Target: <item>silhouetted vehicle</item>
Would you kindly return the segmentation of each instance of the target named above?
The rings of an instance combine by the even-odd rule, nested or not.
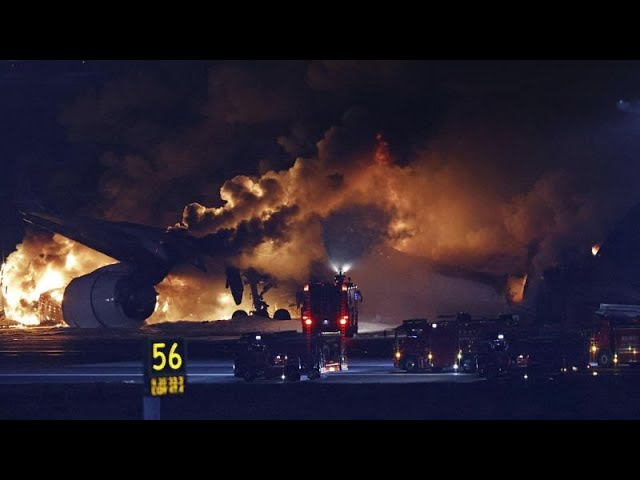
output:
[[[509,347],[502,333],[495,338],[481,343],[477,351],[476,358],[476,373],[480,376],[484,376],[488,378],[493,378],[508,374],[511,363],[509,352]]]
[[[299,381],[302,375],[306,375],[310,379],[318,378],[323,372],[347,370],[347,360],[344,351],[343,339],[340,334],[322,335],[313,337],[301,334],[295,331],[287,331],[276,333],[266,333],[256,332],[242,335],[237,343],[234,359],[234,376],[243,378],[247,381],[252,381],[259,378],[272,379],[278,379],[286,381]]]
[[[458,371],[461,373],[473,373],[477,372],[478,351],[477,350],[461,353],[461,357]]]
[[[460,355],[458,329],[458,324],[456,320],[441,320],[437,322],[431,322],[426,319],[412,319],[404,321],[402,325],[395,329],[395,343],[394,366],[408,372],[427,371],[438,371],[448,368],[457,368]]]
[[[541,380],[562,376],[584,370],[587,365],[587,357],[586,353],[587,339],[578,332],[566,332],[552,335],[538,335],[514,340],[510,346],[511,365],[509,374],[512,378],[524,380]]]
[[[601,304],[595,315],[594,324],[589,348],[590,354],[590,362],[603,367],[610,367],[620,363],[636,365],[640,362],[640,305]]]
[[[499,347],[499,343],[494,343],[498,340],[506,342],[505,338],[510,338],[516,334],[518,330],[518,317],[510,314],[503,314],[495,318],[472,318],[467,314],[459,314],[460,359],[458,371],[461,373],[478,373],[478,361],[485,362],[487,361],[481,357],[493,349],[498,352],[502,351]],[[499,364],[503,363],[503,359],[499,359]]]

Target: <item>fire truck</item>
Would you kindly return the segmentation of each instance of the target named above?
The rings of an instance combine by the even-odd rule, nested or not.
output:
[[[450,367],[456,369],[461,356],[459,345],[458,324],[456,320],[440,320],[436,322],[431,322],[426,319],[408,319],[395,329],[394,346],[394,367],[410,372],[422,371],[426,370],[437,371]]]
[[[242,335],[236,345],[236,350],[234,358],[234,376],[243,378],[249,382],[260,378],[267,379],[275,379],[293,382],[300,381],[301,375],[305,375],[312,380],[320,377],[322,373],[343,370],[347,368],[343,337],[338,333],[333,333],[311,336],[293,331],[285,331],[276,333],[265,333],[255,332]]]
[[[301,310],[302,334],[293,331],[267,334],[259,332],[250,333],[240,338],[234,361],[234,375],[249,381],[259,378],[276,379],[287,381],[299,381],[302,373],[310,379],[318,378],[322,373],[348,369],[346,350],[347,339],[351,338],[358,331],[358,304],[363,301],[362,293],[352,281],[339,271],[332,282],[310,282],[303,287],[301,298],[302,306]]]
[[[488,350],[496,350],[504,345],[505,335],[517,325],[517,319],[510,315],[503,315],[494,319],[479,318],[475,319],[465,312],[456,315],[440,316],[433,323],[425,319],[414,319],[406,320],[395,329],[394,366],[407,372],[424,371],[439,371],[445,369],[451,369],[455,371],[484,373]]]
[[[630,364],[637,364],[640,360],[640,305],[605,304],[601,304],[595,313],[594,325],[590,341],[590,363],[602,367],[611,367],[619,363]]]
[[[497,317],[493,318],[480,317],[474,318],[467,314],[458,314],[459,326],[459,336],[461,356],[459,367],[460,373],[477,373],[482,376],[491,374],[492,370],[503,374],[509,363],[506,352],[510,343],[522,334],[519,324],[519,316],[512,314],[501,314]]]
[[[324,333],[339,332],[342,336],[350,338],[358,331],[358,304],[363,301],[362,294],[356,284],[352,282],[350,277],[346,279],[343,272],[339,271],[332,282],[310,282],[303,286],[301,315],[303,331],[313,336]]]

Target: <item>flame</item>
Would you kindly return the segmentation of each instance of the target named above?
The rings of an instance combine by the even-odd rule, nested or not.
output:
[[[508,301],[512,303],[517,304],[521,303],[524,299],[524,291],[526,286],[528,275],[526,274],[522,276],[509,275],[507,281],[507,297]]]
[[[38,279],[36,283],[36,287],[31,292],[27,292],[27,298],[30,300],[37,300],[41,294],[53,289],[58,289],[65,286],[65,280],[63,274],[60,270],[57,270],[50,266],[48,266],[43,276]]]
[[[220,293],[218,296],[218,301],[221,305],[226,306],[231,305],[233,301],[231,296],[227,293]]]
[[[235,309],[241,309],[248,312],[252,308],[248,294],[241,305],[236,308],[229,290],[224,289],[224,278],[213,278],[204,273],[190,271],[182,273],[173,273],[166,277],[156,288],[159,295],[159,300],[153,315],[147,320],[147,324],[152,324],[175,321],[201,321],[225,319],[229,319]]]
[[[77,266],[77,260],[75,256],[71,253],[69,253],[66,258],[65,265],[65,270],[69,270]]]
[[[114,263],[113,259],[59,235],[28,232],[23,241],[12,254],[8,256],[2,271],[2,291],[4,299],[5,317],[25,325],[36,325],[40,323],[38,316],[38,303],[42,294],[47,293],[55,301],[61,304],[64,290],[72,279],[87,274],[100,267]]]
[[[600,249],[600,245],[598,244],[594,244],[591,248],[591,252],[593,256],[596,256],[598,253]]]
[[[169,299],[164,299],[166,300],[157,302],[154,310],[154,314],[158,313],[156,312],[160,312],[163,314],[167,314],[169,311]]]
[[[49,292],[49,295],[56,301],[61,304],[63,300],[64,289],[60,288],[59,289],[55,289]]]

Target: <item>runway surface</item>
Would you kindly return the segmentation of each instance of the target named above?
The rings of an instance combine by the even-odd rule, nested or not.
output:
[[[392,338],[358,339],[350,344],[349,370],[324,374],[323,378],[292,383],[279,380],[257,380],[249,383],[233,376],[233,339],[212,336],[204,326],[197,332],[190,328],[183,336],[188,339],[187,383],[184,395],[162,399],[162,418],[171,419],[535,419],[543,418],[598,419],[640,419],[640,369],[621,368],[598,372],[596,377],[588,370],[552,380],[537,381],[500,378],[489,381],[474,374],[440,373],[409,374],[394,370],[392,362]],[[149,337],[168,333],[155,331],[87,332],[64,329],[22,330],[0,330],[0,419],[139,419],[143,418],[142,357]],[[172,337],[183,333],[172,329],[168,334]]]
[[[51,383],[142,383],[142,364],[137,362],[113,362],[109,363],[83,364],[64,366],[22,366],[0,367],[0,384]],[[351,384],[366,383],[463,383],[483,381],[473,374],[439,373],[409,374],[395,370],[391,362],[385,359],[355,359],[351,362],[348,371],[328,372],[314,382]],[[237,383],[244,381],[233,376],[233,364],[231,360],[211,360],[207,361],[191,361],[188,366],[187,377],[189,384]],[[274,383],[270,380],[259,380],[252,383]],[[309,382],[304,375],[300,381]]]

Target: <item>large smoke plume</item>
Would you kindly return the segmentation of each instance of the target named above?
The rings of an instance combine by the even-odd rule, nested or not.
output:
[[[208,82],[187,90],[174,75],[133,75],[104,86],[99,92],[80,97],[65,108],[61,119],[75,142],[96,142],[104,149],[100,157],[99,195],[81,205],[80,211],[109,218],[184,229],[210,243],[214,256],[209,275],[181,268],[159,285],[160,304],[151,321],[228,318],[234,308],[222,277],[221,258],[242,268],[252,267],[278,278],[279,287],[269,293],[270,306],[280,308],[295,302],[295,289],[311,276],[330,276],[332,266],[351,265],[350,273],[365,293],[364,321],[394,323],[413,315],[433,315],[462,309],[492,315],[509,307],[498,279],[531,278],[556,262],[561,252],[570,248],[588,251],[639,197],[631,174],[637,170],[628,154],[629,127],[618,117],[597,118],[578,109],[543,108],[538,91],[516,105],[509,96],[511,77],[489,87],[485,81],[469,84],[444,66],[407,62],[228,62],[210,67]],[[51,238],[28,236],[15,255],[60,249]],[[166,124],[167,112],[180,112],[179,129]],[[513,297],[522,296],[522,283],[506,287]],[[21,275],[34,270],[34,263],[17,270]],[[532,84],[521,87],[534,93]],[[247,298],[242,307],[250,310]]]

